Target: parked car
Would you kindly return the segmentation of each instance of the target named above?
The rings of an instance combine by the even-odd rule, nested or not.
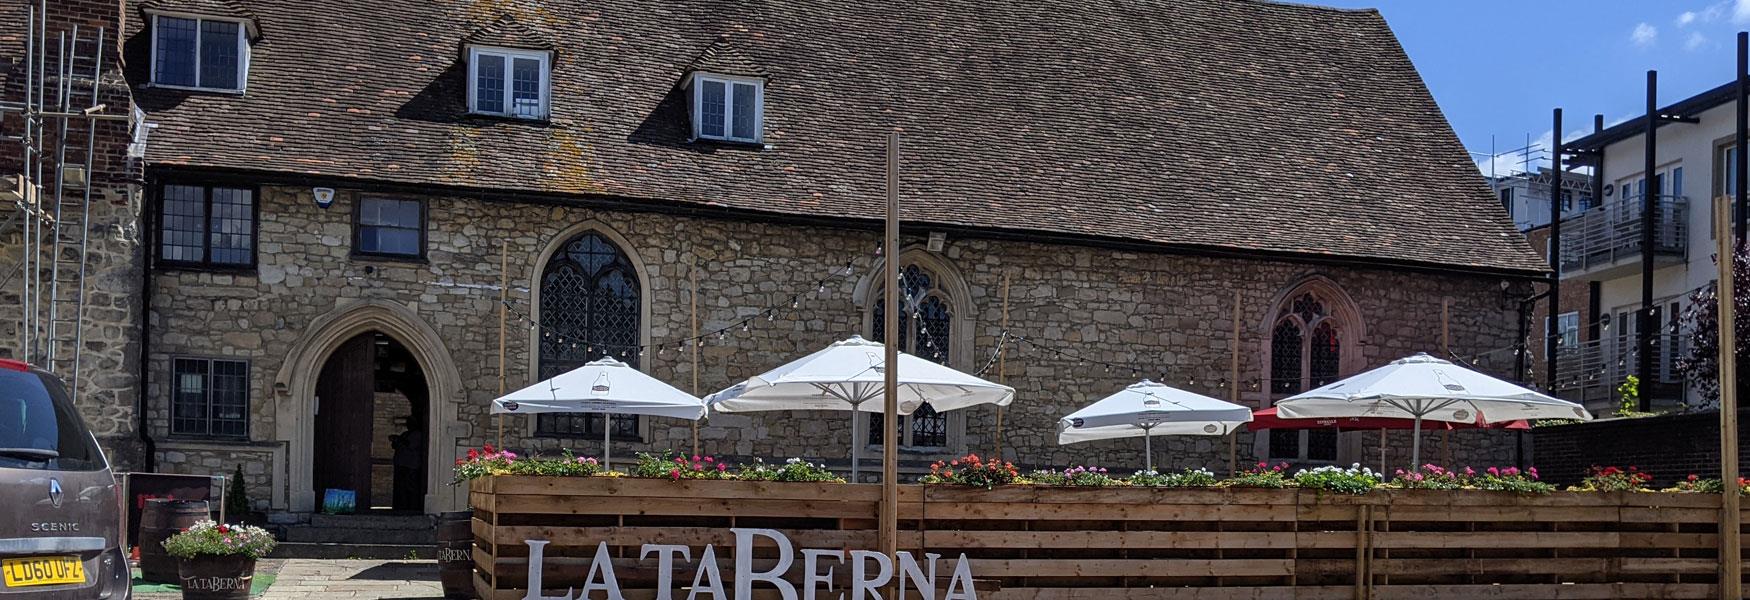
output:
[[[0,600],[77,599],[129,599],[131,572],[122,545],[122,507],[119,487],[97,442],[76,410],[65,386],[56,376],[16,360],[0,359],[0,508],[0,551]]]

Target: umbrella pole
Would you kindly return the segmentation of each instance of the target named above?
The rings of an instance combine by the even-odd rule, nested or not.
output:
[[[1152,464],[1152,436],[1150,430],[1145,427],[1145,467],[1147,471],[1152,472],[1154,471]]]
[[[856,435],[858,431],[858,411],[854,405],[851,413],[850,450],[850,458],[851,462],[850,475],[851,473],[850,482],[855,483],[859,482],[859,459],[858,444],[856,441]]]
[[[602,462],[604,470],[608,470],[610,466],[611,442],[611,413],[603,413],[602,418],[604,446],[602,456]]]
[[[1416,469],[1419,462],[1419,456],[1421,444],[1421,439],[1423,415],[1419,413],[1414,415],[1414,425],[1412,433],[1413,436],[1411,469]]]

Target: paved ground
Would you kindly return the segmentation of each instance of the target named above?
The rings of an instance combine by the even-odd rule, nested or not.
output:
[[[277,579],[258,600],[286,600],[316,598],[324,600],[382,599],[413,600],[442,600],[437,563],[431,560],[345,560],[289,559],[279,565]],[[171,600],[180,598],[179,594],[138,594],[135,600]]]

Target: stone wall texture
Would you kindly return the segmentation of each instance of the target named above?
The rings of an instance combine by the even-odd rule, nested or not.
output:
[[[534,330],[518,314],[532,315],[530,289],[546,249],[585,230],[604,230],[641,264],[649,341],[662,342],[690,336],[690,275],[696,276],[699,326],[706,332],[732,326],[726,337],[682,350],[673,345],[637,358],[646,372],[679,387],[709,393],[855,334],[867,334],[879,232],[865,228],[838,228],[427,196],[429,243],[425,260],[393,261],[353,257],[351,214],[360,192],[342,189],[330,209],[318,208],[308,188],[263,187],[259,268],[243,274],[164,270],[153,277],[149,404],[154,437],[168,437],[169,360],[176,356],[240,357],[251,361],[251,443],[283,443],[295,406],[275,382],[313,325],[372,300],[406,308],[440,338],[402,344],[441,347],[450,365],[421,365],[426,372],[453,368],[462,388],[453,396],[432,399],[454,407],[457,423],[436,423],[433,432],[453,456],[496,439],[497,422],[486,409],[498,392],[500,244],[507,244],[511,303],[506,384],[512,390],[532,382]],[[1029,346],[1010,352],[1002,367],[1018,398],[1003,416],[1002,455],[1026,466],[1093,464],[1119,470],[1141,467],[1141,440],[1056,445],[1057,419],[1144,377],[1226,399],[1236,390],[1247,405],[1265,405],[1263,353],[1270,337],[1266,316],[1290,286],[1312,275],[1326,278],[1353,298],[1366,335],[1353,346],[1367,368],[1414,352],[1440,352],[1443,302],[1450,316],[1444,334],[1457,355],[1510,345],[1516,322],[1496,277],[1124,251],[1091,247],[949,236],[940,253],[921,250],[927,229],[907,229],[903,261],[922,260],[941,277],[965,283],[952,308],[960,325],[947,360],[962,371],[983,370],[1003,332],[1005,287],[1009,331],[1046,347],[1121,366],[1114,371]],[[852,438],[847,413],[754,413],[714,415],[700,430],[700,451],[721,456],[780,458],[797,456],[845,465]],[[911,470],[960,452],[992,453],[996,445],[996,409],[982,406],[959,413],[948,449],[904,454]],[[1220,438],[1160,438],[1154,446],[1162,468],[1226,466],[1227,444]],[[614,456],[691,447],[691,427],[686,422],[646,419],[641,440],[615,440]],[[531,451],[601,453],[601,440],[534,438],[532,417],[505,418],[505,445]],[[1454,444],[1455,460],[1474,464],[1511,462],[1496,438]],[[1230,378],[1235,292],[1239,296],[1240,380]],[[1237,443],[1241,465],[1254,460],[1260,446],[1242,432]],[[776,303],[777,315],[742,332],[737,323]],[[1362,463],[1378,456],[1355,450],[1339,458]],[[793,310],[786,300],[800,292],[802,299]],[[1407,438],[1391,440],[1408,452]]]
[[[142,164],[128,156],[130,121],[68,119],[64,136],[60,119],[48,118],[39,145],[43,154],[40,205],[29,239],[23,229],[28,216],[7,199],[0,227],[0,356],[26,358],[76,384],[78,409],[105,447],[112,462],[121,470],[144,468],[144,450],[135,435],[143,257],[140,230]],[[47,36],[58,41],[63,33],[74,42],[79,68],[67,83],[74,92],[68,102],[74,112],[99,103],[105,106],[100,115],[127,115],[134,103],[119,70],[122,3],[111,0],[59,0],[48,3]],[[28,2],[0,3],[0,21],[17,27],[0,44],[0,99],[18,102],[26,91],[23,60],[25,36],[21,34]],[[17,142],[0,143],[0,179],[7,190],[17,189],[24,156]],[[58,184],[59,160],[83,170],[90,147],[89,204],[85,186]],[[76,340],[71,323],[60,324],[51,341],[49,320],[71,320],[82,287],[84,299]],[[90,58],[97,53],[99,27],[104,29],[102,65],[93,96]],[[0,119],[0,132],[9,138],[23,134],[22,118]],[[25,281],[31,281],[35,327],[25,328]],[[56,247],[52,224],[57,202],[61,205],[61,244]],[[84,283],[78,286],[80,240],[87,248]],[[61,259],[58,287],[53,286],[57,251]],[[74,382],[74,347],[78,347],[78,382]],[[22,269],[26,255],[42,268]],[[56,360],[46,360],[52,346]]]

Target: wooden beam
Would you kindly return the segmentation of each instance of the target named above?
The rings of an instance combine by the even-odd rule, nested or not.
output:
[[[1740,598],[1742,594],[1742,567],[1741,526],[1739,471],[1737,405],[1737,367],[1735,311],[1734,251],[1730,197],[1721,196],[1714,204],[1714,218],[1717,247],[1718,289],[1718,323],[1719,351],[1718,361],[1720,400],[1721,479],[1723,486],[1720,525],[1720,593],[1722,598]]]

